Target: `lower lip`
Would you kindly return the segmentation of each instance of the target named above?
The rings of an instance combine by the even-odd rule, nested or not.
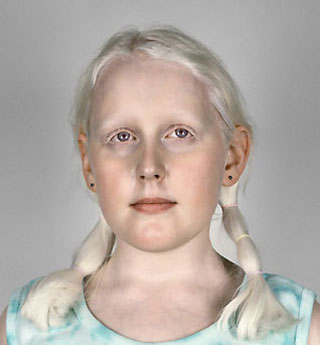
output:
[[[136,210],[140,212],[151,214],[159,213],[168,209],[171,208],[177,204],[174,203],[164,203],[160,204],[140,204],[132,205],[132,207]]]

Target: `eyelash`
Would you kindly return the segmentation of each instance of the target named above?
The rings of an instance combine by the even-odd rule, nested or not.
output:
[[[111,142],[113,141],[111,140],[119,134],[125,132],[130,134],[131,135],[132,135],[128,129],[126,128],[121,128],[114,131],[112,132],[107,136],[106,141]],[[176,137],[179,139],[187,139],[189,134],[192,136],[188,137],[190,138],[194,137],[194,135],[189,127],[184,125],[176,125],[172,130],[173,133],[176,129],[182,129],[187,131],[188,132],[186,136],[182,138]],[[129,141],[130,140],[127,140],[122,142],[120,141],[115,141],[118,143],[125,143]]]

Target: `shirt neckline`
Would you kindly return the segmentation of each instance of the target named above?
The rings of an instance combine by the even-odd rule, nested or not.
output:
[[[162,342],[145,342],[136,340],[125,336],[118,333],[102,323],[92,314],[87,305],[84,295],[84,279],[82,282],[82,293],[78,301],[73,308],[77,317],[83,326],[85,326],[92,333],[106,339],[115,341],[114,343],[118,342],[123,345],[173,345],[185,343],[196,339],[200,339],[212,333],[217,326],[217,321],[216,321],[207,327],[183,338],[176,339]],[[247,274],[244,274],[244,277],[239,287],[239,293],[243,289],[247,281]]]

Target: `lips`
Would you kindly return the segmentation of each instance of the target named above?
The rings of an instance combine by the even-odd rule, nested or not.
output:
[[[144,198],[140,200],[135,203],[130,205],[132,207],[137,211],[140,212],[147,214],[154,214],[162,212],[167,210],[175,206],[176,202],[166,199],[157,197],[155,198]]]
[[[144,198],[132,204],[131,205],[131,206],[143,204],[176,204],[176,202],[166,199],[158,197],[154,197],[156,198]]]

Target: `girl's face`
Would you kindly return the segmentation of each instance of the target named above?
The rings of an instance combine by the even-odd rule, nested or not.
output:
[[[116,63],[99,79],[95,89],[90,116],[90,137],[88,141],[84,134],[79,134],[79,141],[82,152],[83,169],[88,186],[92,181],[97,185],[92,189],[97,193],[101,209],[106,220],[117,237],[118,245],[129,245],[144,251],[157,252],[169,250],[182,245],[201,233],[209,233],[210,220],[216,207],[225,171],[227,152],[219,124],[218,114],[209,104],[205,86],[196,79],[188,69],[178,64],[157,60],[140,59],[136,61]],[[174,206],[159,213],[149,214],[140,212],[129,205],[145,197],[160,197],[176,202]],[[87,142],[88,146],[82,145]]]

